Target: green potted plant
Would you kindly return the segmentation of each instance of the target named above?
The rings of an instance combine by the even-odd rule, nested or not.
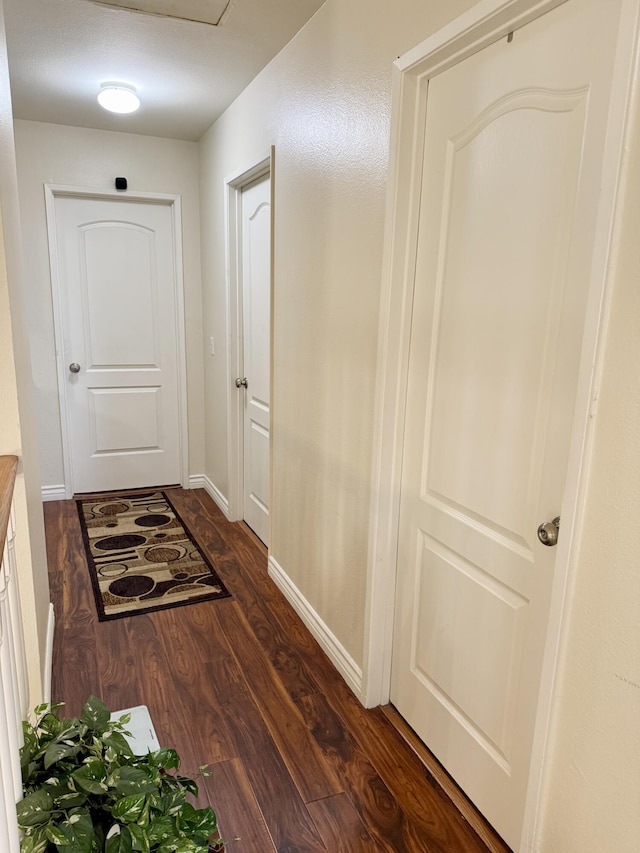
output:
[[[21,853],[205,853],[225,849],[218,835],[216,815],[210,807],[197,809],[186,800],[187,794],[197,795],[198,789],[194,779],[179,774],[180,760],[174,749],[161,749],[143,756],[134,755],[125,737],[128,714],[112,722],[110,711],[99,698],[91,696],[85,705],[79,718],[63,719],[55,713],[62,705],[42,705],[35,709],[36,723],[23,722],[24,744],[21,752],[24,798],[17,805],[18,823],[22,832]]]

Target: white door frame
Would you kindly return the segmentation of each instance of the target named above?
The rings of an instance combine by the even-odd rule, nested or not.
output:
[[[60,274],[56,235],[55,198],[66,197],[93,200],[116,200],[169,205],[171,211],[174,247],[175,315],[178,367],[177,371],[179,416],[178,415],[181,482],[183,488],[188,487],[188,443],[187,388],[183,264],[181,196],[173,194],[108,190],[45,183],[44,188],[50,263],[59,401],[61,427],[65,497],[69,499],[75,494],[72,474],[67,389],[67,367],[64,354],[62,293],[63,285]]]
[[[243,514],[244,469],[243,450],[244,409],[243,397],[235,386],[235,379],[243,374],[243,300],[240,255],[242,250],[241,241],[241,198],[243,189],[258,178],[269,176],[271,180],[271,247],[270,352],[270,383],[273,390],[273,309],[274,225],[274,185],[275,149],[273,145],[267,154],[229,175],[224,180],[226,247],[228,376],[227,406],[228,410],[228,499],[227,516],[230,521],[242,520]],[[269,505],[272,506],[272,446],[273,402],[270,398],[269,455]]]
[[[424,92],[430,78],[564,2],[566,0],[484,0],[394,63],[389,187],[387,201],[376,386],[375,423],[366,604],[362,701],[366,708],[389,702],[405,408],[425,121]],[[610,297],[611,268],[621,184],[626,166],[622,159],[634,76],[638,56],[640,0],[623,0],[604,159],[602,188],[597,215],[583,347],[563,513],[563,534],[558,549],[536,724],[521,850],[535,849],[532,842],[538,830],[537,817],[559,657],[568,629],[567,596],[577,558],[593,436],[593,416],[602,370],[604,328]]]

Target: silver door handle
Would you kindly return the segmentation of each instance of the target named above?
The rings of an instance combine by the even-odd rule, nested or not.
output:
[[[76,363],[77,362],[72,362],[69,366],[69,371],[72,373],[76,374],[80,372],[81,368],[80,364]]]
[[[247,388],[248,386],[247,380],[246,377],[244,378],[236,378],[235,383],[235,384],[238,389],[242,387]]]
[[[551,521],[543,523],[538,527],[537,534],[540,541],[543,544],[549,547],[556,546],[558,539],[558,534],[560,523],[560,515]]]

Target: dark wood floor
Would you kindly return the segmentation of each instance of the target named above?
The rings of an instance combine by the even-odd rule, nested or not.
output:
[[[228,523],[204,491],[171,490],[172,501],[233,595],[230,599],[192,605],[101,623],[97,619],[74,501],[45,503],[45,514],[52,598],[56,613],[53,700],[66,702],[66,713],[75,716],[90,693],[102,697],[112,710],[147,704],[161,745],[177,748],[189,773],[205,762],[213,765],[213,775],[201,782],[200,804],[210,803],[218,814],[223,838],[242,837],[229,848],[234,853],[304,852],[359,853],[384,850],[394,853],[487,853],[487,848],[443,793],[380,709],[364,710],[267,575],[266,552],[241,525]]]

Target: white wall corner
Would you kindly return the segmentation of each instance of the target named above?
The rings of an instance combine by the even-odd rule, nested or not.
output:
[[[362,702],[362,670],[305,598],[273,557],[269,557],[268,564],[268,573],[288,601],[309,630],[357,698]]]
[[[47,627],[43,681],[43,702],[51,703],[52,687],[53,648],[54,641],[55,621],[55,613],[53,603],[49,603],[49,613]]]
[[[42,500],[45,501],[61,500],[70,499],[73,495],[68,494],[64,484],[48,486],[42,486],[41,491]]]
[[[223,513],[227,520],[231,520],[229,510],[229,504],[228,500],[213,483],[207,475],[190,475],[188,488],[191,489],[203,488],[214,501],[218,507]]]

